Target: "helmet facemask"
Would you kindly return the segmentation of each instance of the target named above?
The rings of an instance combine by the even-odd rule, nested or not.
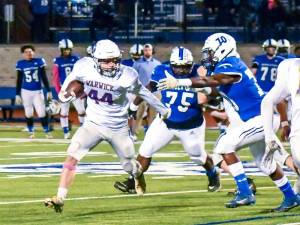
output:
[[[94,58],[95,63],[97,64],[98,68],[100,74],[106,77],[110,77],[112,78],[116,76],[120,69],[120,65],[121,59],[120,57],[115,57],[117,58],[100,59]]]
[[[219,59],[215,56],[214,55],[215,52],[211,49],[207,48],[205,49],[203,49],[201,53],[201,65],[205,67],[206,69],[210,71],[214,70],[215,65],[218,63]]]
[[[171,62],[171,68],[174,74],[178,75],[185,76],[189,75],[192,71],[194,63],[193,65],[193,63],[183,64],[172,64]]]

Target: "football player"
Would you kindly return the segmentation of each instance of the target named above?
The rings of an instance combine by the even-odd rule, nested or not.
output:
[[[262,46],[265,52],[265,54],[258,55],[254,57],[252,64],[252,73],[255,75],[257,82],[261,88],[264,92],[268,92],[273,86],[275,82],[277,73],[277,68],[280,62],[284,60],[284,58],[280,56],[276,56],[277,50],[278,45],[276,40],[272,39],[268,39],[264,41]]]
[[[135,61],[140,59],[143,55],[143,46],[140,44],[135,44],[130,48],[129,53],[131,58],[129,59],[125,59],[121,61],[122,64],[128,66],[132,67]]]
[[[277,68],[280,62],[284,60],[284,56],[277,56],[276,54],[280,52],[283,53],[284,48],[286,52],[290,48],[290,44],[288,40],[284,39],[280,39],[277,43],[274,39],[268,39],[264,41],[262,46],[265,50],[266,54],[259,55],[254,58],[252,66],[252,71],[256,77],[258,83],[262,90],[266,93],[274,86],[277,75]],[[290,111],[288,105],[288,101],[283,101],[277,105],[277,110],[281,116],[281,125],[282,131],[281,136],[282,140],[287,140],[290,127],[288,122],[288,118],[287,111]],[[275,160],[279,162],[282,165],[286,165],[293,170],[297,171],[291,156],[283,148],[282,152],[285,155],[279,156],[276,152]]]
[[[136,194],[143,194],[146,189],[146,185],[143,173],[149,168],[152,156],[176,137],[179,139],[192,161],[205,168],[208,179],[208,191],[212,192],[220,190],[220,183],[219,174],[213,164],[212,158],[205,152],[205,121],[203,115],[202,108],[199,104],[198,94],[189,88],[182,87],[172,88],[161,91],[162,103],[171,108],[172,112],[171,116],[162,122],[160,118],[156,117],[150,126],[140,147],[137,160],[141,165],[142,173],[139,177],[135,178],[135,189],[140,192]],[[179,79],[198,77],[197,68],[194,64],[192,54],[187,48],[179,47],[172,51],[170,58],[170,65],[160,65],[155,68],[152,74],[149,87],[153,93],[157,91],[157,84],[159,80],[169,76]],[[130,192],[132,183],[126,181],[122,183],[118,181],[115,185],[116,188],[124,192]],[[131,104],[130,109],[135,112],[141,100],[137,99]]]
[[[52,67],[53,79],[53,84],[57,93],[59,93],[61,89],[61,85],[62,85],[66,78],[71,72],[75,63],[79,60],[79,57],[72,54],[73,44],[71,40],[67,39],[63,39],[59,42],[58,47],[60,51],[61,55],[58,57],[54,58],[53,69]],[[70,138],[69,125],[69,113],[70,103],[61,103],[60,120],[61,126],[63,130],[65,140]],[[84,99],[79,98],[72,102],[74,106],[78,113],[78,118],[81,126],[83,124],[85,116],[85,104]]]
[[[221,155],[228,166],[230,173],[234,178],[238,189],[238,193],[232,200],[224,205],[229,208],[235,208],[241,206],[255,204],[256,200],[249,187],[244,169],[236,151],[242,147],[249,146],[258,167],[273,180],[284,196],[284,199],[280,206],[272,210],[279,212],[286,211],[300,204],[300,198],[294,191],[288,179],[284,174],[281,168],[275,161],[273,157],[267,158],[270,160],[265,160],[268,156],[265,152],[266,145],[264,140],[263,119],[261,115],[261,102],[264,96],[264,92],[257,83],[251,71],[239,57],[237,51],[235,39],[230,35],[223,33],[215,33],[207,38],[202,49],[202,59],[207,62],[213,72],[213,76],[202,77],[198,77],[187,79],[177,79],[170,76],[159,81],[158,89],[167,89],[183,87],[217,87],[223,98],[231,104],[243,122],[237,126],[227,130],[224,134],[219,137],[214,148],[214,152]],[[279,118],[274,119],[273,130],[279,122]],[[274,137],[279,146],[280,144],[278,139]]]
[[[84,123],[76,132],[72,139],[67,151],[68,155],[64,163],[58,190],[56,197],[45,199],[45,205],[49,207],[54,208],[56,212],[61,212],[66,198],[68,190],[75,176],[76,167],[79,161],[93,148],[99,143],[106,140],[112,147],[120,159],[121,165],[126,172],[136,177],[141,173],[141,166],[135,159],[134,143],[129,136],[129,130],[127,121],[128,115],[127,110],[129,103],[126,93],[131,92],[142,97],[158,111],[162,118],[166,118],[170,115],[171,111],[166,107],[148,90],[139,81],[137,72],[133,68],[126,66],[120,64],[121,58],[121,53],[119,47],[113,42],[109,40],[102,40],[97,42],[93,50],[93,58],[89,57],[85,57],[79,60],[75,64],[72,72],[66,79],[58,96],[62,102],[67,102],[75,98],[72,96],[68,96],[66,90],[70,82],[74,80],[78,80],[84,84],[84,88],[87,95],[87,117]]]
[[[290,53],[291,44],[290,43],[287,39],[280,39],[277,41],[278,45],[277,52],[279,56],[281,56],[285,58],[296,58],[296,56],[295,55]]]
[[[43,58],[38,58],[34,57],[35,53],[35,48],[31,45],[25,45],[21,47],[21,52],[23,56],[23,60],[19,60],[16,65],[17,76],[16,93],[16,104],[20,104],[23,103],[28,133],[29,131],[29,138],[34,138],[34,120],[33,122],[34,110],[35,110],[39,118],[40,118],[43,129],[47,138],[53,138],[49,131],[48,120],[46,115],[46,111],[44,97],[41,82],[44,86],[47,92],[47,99],[49,102],[52,98],[52,96],[45,68],[47,64]]]
[[[261,109],[262,113],[264,129],[265,133],[265,141],[272,156],[272,152],[280,152],[283,150],[276,144],[275,137],[276,135],[272,129],[273,118],[272,117],[272,108],[279,102],[283,100],[288,96],[291,95],[292,112],[291,129],[290,138],[291,150],[294,161],[297,167],[300,168],[300,154],[299,150],[300,140],[300,69],[300,59],[288,59],[279,64],[277,79],[274,86],[262,101]],[[296,192],[300,194],[300,179],[299,176],[294,186]],[[297,206],[296,202],[292,202],[288,205],[293,206]]]

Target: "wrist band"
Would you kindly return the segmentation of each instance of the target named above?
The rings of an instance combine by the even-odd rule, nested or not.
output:
[[[289,122],[287,121],[283,121],[279,124],[281,124],[281,127],[289,126]]]

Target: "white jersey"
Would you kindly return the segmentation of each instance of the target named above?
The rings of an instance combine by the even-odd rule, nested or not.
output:
[[[264,126],[266,134],[266,141],[273,140],[274,133],[272,133],[270,117],[270,107],[277,104],[284,99],[290,96],[291,100],[292,107],[291,112],[292,116],[291,123],[291,130],[290,137],[297,135],[300,135],[300,59],[296,58],[291,59],[287,59],[281,62],[278,67],[277,74],[277,78],[274,86],[266,96],[263,100],[261,110],[264,117]]]
[[[164,114],[168,111],[167,110],[158,99],[153,96],[139,81],[137,72],[132,68],[127,66],[121,65],[120,70],[116,76],[112,78],[101,76],[98,71],[97,66],[93,59],[89,57],[84,57],[76,62],[72,71],[65,81],[61,89],[65,91],[69,83],[73,80],[78,80],[84,83],[84,88],[87,95],[87,100],[86,119],[98,125],[107,127],[113,129],[119,129],[127,125],[127,118],[128,116],[127,111],[129,104],[127,93],[133,93],[139,95],[145,99],[149,104],[153,105],[159,113]]]

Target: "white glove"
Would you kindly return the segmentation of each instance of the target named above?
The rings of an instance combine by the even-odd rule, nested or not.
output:
[[[177,79],[175,78],[171,75],[167,73],[166,74],[166,78],[159,80],[158,85],[157,83],[157,88],[158,90],[173,89],[180,86],[187,87],[192,86],[192,82],[191,79]]]
[[[171,112],[171,108],[167,108],[167,112],[163,115],[160,114],[160,118],[163,120],[167,119],[171,116],[172,110]]]
[[[157,88],[158,90],[173,89],[177,87],[178,81],[177,79],[172,76],[169,76],[169,77],[162,79],[160,79],[158,85],[157,83]]]
[[[52,93],[51,92],[47,92],[46,97],[47,101],[51,101],[52,99]]]
[[[19,105],[22,104],[22,100],[20,95],[16,95],[15,98],[15,104]]]
[[[271,163],[272,162],[275,151],[279,151],[280,154],[282,154],[282,150],[280,145],[274,140],[271,141],[267,143],[266,144],[265,154],[264,155],[262,159],[262,162],[267,165]]]
[[[66,91],[62,90],[61,90],[58,95],[59,99],[62,103],[65,103],[73,101],[76,99],[76,96],[74,92],[69,93],[71,94],[71,95],[67,97],[65,96],[67,93]]]

